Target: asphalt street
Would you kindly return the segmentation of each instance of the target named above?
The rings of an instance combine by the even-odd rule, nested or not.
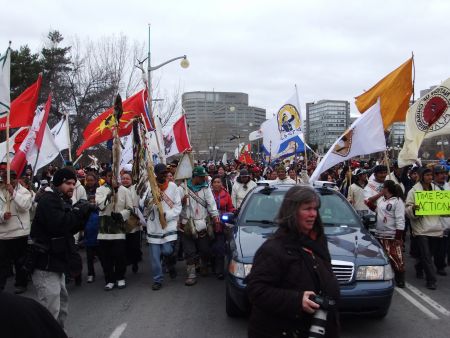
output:
[[[150,269],[147,256],[141,265],[141,269],[137,274],[127,271],[127,288],[122,290],[115,289],[109,292],[102,291],[104,285],[100,264],[96,264],[97,280],[91,284],[84,283],[79,288],[69,283],[70,305],[67,329],[70,337],[96,338],[167,337],[246,337],[247,320],[243,318],[238,319],[228,318],[225,312],[225,292],[224,281],[220,281],[212,276],[199,279],[197,285],[190,287],[184,286],[184,262],[179,262],[178,267],[179,276],[174,280],[167,278],[161,291],[151,291]],[[379,320],[355,316],[342,317],[342,337],[448,337],[450,330],[450,277],[439,277],[437,290],[433,291],[425,289],[423,280],[417,280],[413,274],[412,261],[407,259],[407,277],[408,287],[399,291],[395,291],[390,310],[386,318]],[[36,297],[32,286],[31,286],[25,296]],[[144,253],[147,254],[148,248],[144,246]],[[8,289],[12,291],[10,280]]]

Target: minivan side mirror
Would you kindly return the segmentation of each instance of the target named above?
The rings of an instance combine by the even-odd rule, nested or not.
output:
[[[369,228],[376,223],[376,215],[374,214],[366,214],[361,217],[362,219],[362,221],[365,227]]]

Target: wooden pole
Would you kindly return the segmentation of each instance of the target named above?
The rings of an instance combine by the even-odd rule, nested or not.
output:
[[[7,173],[7,185],[11,185],[11,177],[10,172],[11,168],[10,149],[10,111],[9,109],[7,113],[6,130],[6,145]],[[6,211],[10,213],[11,207],[11,197],[8,191],[6,194]]]

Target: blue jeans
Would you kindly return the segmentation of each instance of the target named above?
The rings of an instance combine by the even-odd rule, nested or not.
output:
[[[156,244],[150,243],[150,250],[149,250],[152,269],[153,281],[158,283],[162,283],[164,276],[164,272],[162,271],[161,258],[161,254],[164,256],[169,256],[173,254],[174,250],[174,242],[167,242],[162,244]]]

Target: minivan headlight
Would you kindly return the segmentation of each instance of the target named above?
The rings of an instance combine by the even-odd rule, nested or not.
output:
[[[368,281],[383,280],[389,280],[393,279],[394,275],[391,265],[388,264],[383,266],[359,266],[357,271],[356,280],[364,280]]]
[[[252,264],[244,264],[244,263],[233,260],[231,260],[228,269],[231,275],[235,276],[235,277],[243,279],[248,276],[251,270],[252,266]]]

